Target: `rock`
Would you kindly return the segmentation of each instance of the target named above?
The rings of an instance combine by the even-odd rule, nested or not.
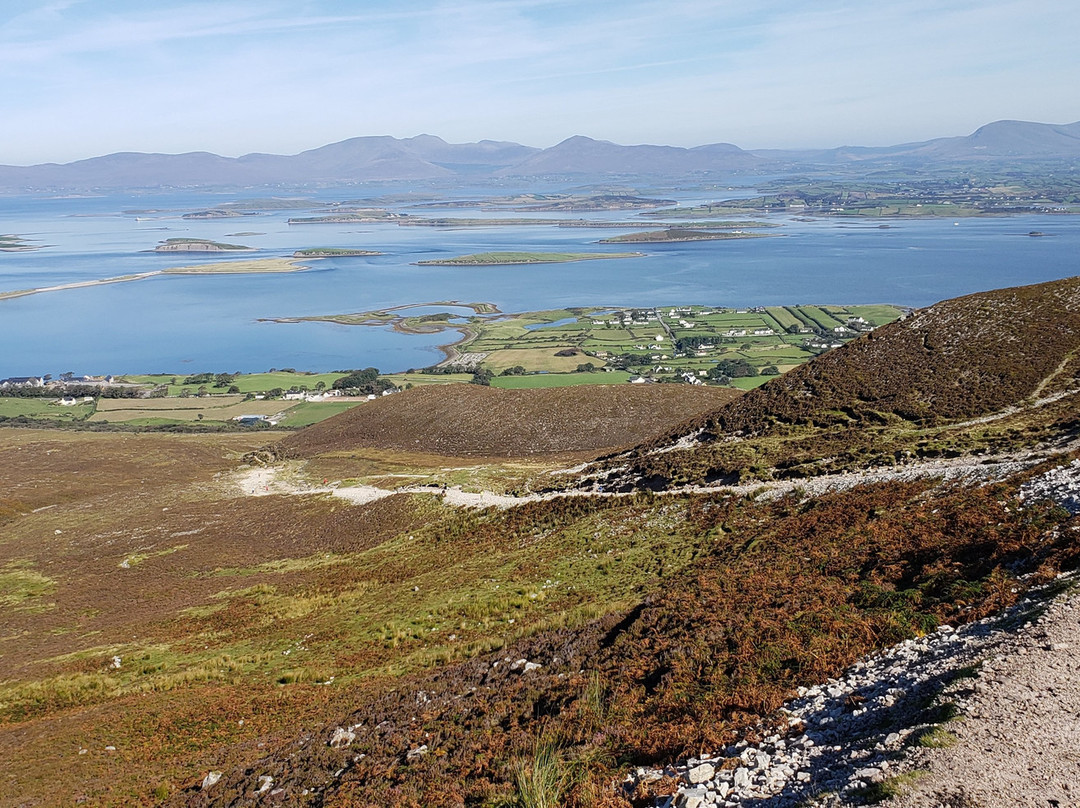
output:
[[[209,771],[202,781],[201,786],[201,790],[207,790],[218,782],[219,782],[223,775],[223,773],[219,771]]]
[[[715,767],[707,763],[703,763],[692,768],[686,772],[685,777],[688,782],[693,785],[697,785],[712,780],[715,775]]]
[[[257,793],[261,794],[269,791],[273,784],[273,777],[266,775],[258,777],[258,784]]]
[[[701,808],[705,803],[707,795],[706,789],[702,788],[695,788],[686,791],[678,795],[675,804],[678,808]]]
[[[745,789],[749,787],[751,783],[751,778],[749,769],[742,767],[735,770],[734,783],[736,789]]]
[[[423,744],[411,750],[407,753],[406,758],[409,761],[419,758],[427,754],[429,750],[427,745]]]
[[[349,745],[355,740],[356,736],[355,732],[341,727],[336,728],[329,741],[328,745],[333,748],[341,748]]]

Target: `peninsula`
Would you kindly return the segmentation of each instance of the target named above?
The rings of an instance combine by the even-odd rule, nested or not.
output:
[[[267,258],[261,259],[231,261],[189,266],[173,267],[141,273],[20,290],[0,292],[0,300],[12,299],[37,294],[119,283],[137,281],[156,276],[165,275],[251,274],[284,273],[301,271],[310,268],[295,260],[283,258]]]

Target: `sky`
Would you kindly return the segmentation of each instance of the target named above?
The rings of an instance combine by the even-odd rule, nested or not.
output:
[[[167,152],[208,151],[233,157],[252,152],[290,154],[356,136],[434,134],[452,142],[509,140],[545,148],[575,134],[627,144],[648,143],[688,146],[727,141],[748,149],[886,145],[968,133],[1000,118],[1067,124],[1080,119],[1080,3],[1055,0],[816,0],[812,4],[773,0],[416,0],[399,3],[334,0],[0,0],[0,77],[5,91],[0,114],[0,165],[69,161],[119,151]]]

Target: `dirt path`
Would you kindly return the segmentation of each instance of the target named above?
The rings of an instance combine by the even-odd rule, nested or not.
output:
[[[798,492],[804,496],[819,496],[826,493],[846,490],[860,485],[890,481],[909,481],[937,477],[945,481],[977,482],[1003,478],[1045,459],[1051,454],[1062,454],[1080,447],[1080,442],[1075,442],[1052,452],[1031,452],[987,457],[926,461],[898,467],[870,469],[812,478],[730,485],[680,487],[662,491],[659,495],[679,495],[689,493],[723,493],[760,499],[771,499]],[[360,504],[397,494],[433,494],[441,496],[447,505],[459,507],[494,508],[504,509],[527,503],[567,497],[625,497],[633,494],[583,489],[510,496],[487,491],[469,492],[457,487],[410,485],[389,489],[366,485],[350,486],[331,485],[317,486],[304,482],[298,473],[299,466],[276,465],[241,469],[234,479],[234,484],[246,496],[327,494]]]
[[[947,748],[919,750],[910,761],[911,768],[924,773],[905,794],[886,803],[893,808],[934,808],[941,805],[960,808],[1011,808],[1015,806],[1046,806],[1050,808],[1077,808],[1080,804],[1080,595],[1074,593],[1052,603],[1045,614],[1005,641],[983,666],[972,696],[960,704],[962,718],[947,725],[956,742]]]

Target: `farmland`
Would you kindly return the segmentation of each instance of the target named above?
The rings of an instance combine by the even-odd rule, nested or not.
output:
[[[433,303],[424,308],[447,305],[447,311],[412,315],[410,306],[360,313],[300,318],[363,326],[388,327],[406,333],[433,333],[457,329],[463,337],[444,349],[448,358],[438,366],[384,375],[385,384],[402,390],[412,386],[475,381],[506,389],[626,384],[630,380],[719,385],[746,391],[901,315],[901,309],[886,305],[846,306],[795,306],[740,309],[688,306],[673,308],[623,309],[577,308],[504,315],[490,304]],[[130,387],[124,398],[98,397],[67,407],[56,404],[66,388],[58,386],[54,395],[37,398],[0,396],[0,421],[46,421],[58,424],[112,425],[127,428],[222,428],[241,416],[260,416],[283,428],[302,428],[358,405],[358,399],[282,400],[285,393],[315,395],[330,388],[347,372],[313,373],[289,368],[249,374],[227,373],[125,375],[115,381]],[[461,309],[473,311],[463,318]]]

